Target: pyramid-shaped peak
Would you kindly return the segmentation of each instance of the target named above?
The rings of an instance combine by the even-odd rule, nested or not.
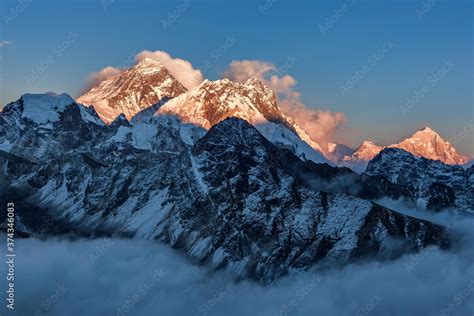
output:
[[[106,79],[76,99],[78,102],[89,106],[92,104],[102,120],[108,124],[113,122],[121,113],[125,114],[127,120],[131,120],[135,115],[151,106],[161,102],[166,99],[174,98],[188,91],[163,65],[162,63],[151,58],[144,58],[131,68],[126,70],[118,76],[113,77]]]
[[[425,127],[415,133],[410,137],[397,144],[391,145],[389,146],[403,149],[418,157],[422,157],[434,160],[439,160],[447,164],[460,164],[464,163],[466,159],[456,151],[456,150],[449,142],[445,140],[435,131],[429,127]]]
[[[440,135],[440,134],[431,128],[430,127],[426,127],[422,129],[417,131],[413,135],[406,139],[419,138],[428,140],[433,141],[434,139],[440,141],[444,141],[444,140]]]

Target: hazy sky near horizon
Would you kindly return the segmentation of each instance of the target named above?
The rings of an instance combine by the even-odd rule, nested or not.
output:
[[[0,106],[17,99],[24,93],[66,92],[76,97],[84,86],[89,74],[110,65],[117,67],[130,65],[135,54],[143,50],[160,50],[189,61],[209,79],[218,79],[233,60],[261,60],[277,65],[283,74],[288,74],[297,80],[296,88],[306,106],[345,114],[347,122],[335,135],[335,140],[355,147],[366,137],[384,145],[396,142],[425,126],[430,126],[448,140],[456,139],[455,145],[462,153],[474,155],[474,113],[473,0],[426,0],[378,1],[374,0],[316,1],[265,0],[249,1],[206,1],[184,0],[176,1],[106,0],[62,1],[7,0],[0,2]],[[235,39],[233,44],[225,45],[229,36]],[[288,57],[295,61],[285,68]]]

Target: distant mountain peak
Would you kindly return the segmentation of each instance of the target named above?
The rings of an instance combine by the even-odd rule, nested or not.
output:
[[[410,138],[433,138],[439,137],[438,138],[442,139],[439,133],[429,127],[424,127],[424,128],[419,130],[409,137]]]
[[[214,81],[205,80],[199,86],[180,96],[169,101],[159,108],[155,115],[176,115],[182,120],[208,129],[229,117],[235,117],[245,120],[256,127],[266,138],[273,142],[277,142],[293,149],[298,155],[317,162],[328,162],[327,158],[318,143],[312,140],[310,136],[289,117],[285,115],[277,103],[277,99],[274,91],[264,85],[262,81],[254,77],[244,82],[234,82],[226,78]]]
[[[445,140],[435,131],[429,127],[426,127],[419,131],[418,131],[398,144],[388,146],[403,149],[418,157],[422,157],[434,160],[439,160],[444,163],[449,164],[463,164],[468,161],[466,158],[459,154],[449,142]]]
[[[67,106],[75,102],[67,93],[57,94],[53,92],[48,92],[43,94],[24,94],[21,98],[23,105],[23,110],[22,117],[26,118],[38,124],[44,124],[53,122],[58,120],[60,111],[61,113]]]
[[[138,113],[164,99],[169,99],[185,93],[188,90],[159,62],[149,58],[145,58],[134,66],[128,69],[119,75],[105,80],[85,93],[76,100],[81,103],[87,106],[93,106],[103,121],[109,124],[118,116],[123,113],[129,121],[130,119]]]
[[[364,147],[370,147],[377,146],[374,141],[370,140],[364,140],[360,146],[359,147],[359,148]]]
[[[376,145],[372,140],[364,140],[362,143],[351,156],[346,156],[343,160],[350,161],[348,160],[364,161],[368,161],[370,160],[378,154],[378,153],[385,147]]]
[[[64,117],[68,117],[75,121],[91,122],[97,125],[103,125],[96,112],[91,108],[87,108],[78,105],[74,99],[66,93],[59,94],[52,92],[38,93],[33,94],[29,93],[22,95],[17,101],[11,102],[4,107],[0,113],[5,118],[14,122],[22,129],[29,125],[40,127],[43,129],[53,129],[54,125]]]
[[[241,118],[251,123],[263,122],[269,119],[275,118],[281,115],[279,108],[276,104],[276,98],[272,91],[262,85],[257,87],[248,85],[251,83],[258,83],[254,80],[241,83],[233,82],[226,78],[214,81],[205,80],[197,87],[189,92],[169,101],[158,110],[157,114],[170,114],[177,115],[184,120],[201,126],[207,129],[227,118],[232,116]]]
[[[430,127],[424,127],[423,129],[419,130],[409,137],[398,143],[387,146],[379,146],[369,140],[364,141],[351,156],[344,157],[344,165],[357,164],[363,162],[367,163],[371,160],[385,148],[395,148],[402,149],[411,154],[417,157],[422,157],[433,160],[438,160],[446,164],[463,164],[467,162],[467,158],[459,154],[453,146],[449,142],[444,140],[438,133]]]

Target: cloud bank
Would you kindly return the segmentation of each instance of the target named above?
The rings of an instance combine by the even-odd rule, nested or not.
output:
[[[309,271],[292,275],[266,287],[250,282],[235,283],[225,272],[212,273],[204,267],[196,267],[178,253],[157,243],[138,240],[111,240],[107,239],[68,241],[57,240],[43,241],[31,239],[17,241],[16,274],[16,315],[174,315],[261,315],[269,316],[304,315],[471,315],[474,308],[474,273],[473,220],[462,219],[455,222],[454,228],[465,235],[451,251],[441,251],[436,248],[429,248],[418,254],[404,256],[397,260],[388,262],[366,262],[324,272]],[[0,290],[5,295],[3,281]]]
[[[283,111],[288,115],[309,134],[312,139],[320,143],[322,147],[327,149],[327,144],[332,138],[337,129],[341,127],[346,121],[345,115],[339,112],[335,113],[327,111],[310,108],[303,104],[300,93],[295,90],[295,86],[297,82],[293,77],[284,73],[297,61],[289,57],[286,62],[279,68],[273,64],[266,62],[255,60],[232,61],[227,70],[223,74],[222,76],[234,81],[241,82],[253,77],[256,77],[263,81],[266,85],[276,92],[279,104]]]

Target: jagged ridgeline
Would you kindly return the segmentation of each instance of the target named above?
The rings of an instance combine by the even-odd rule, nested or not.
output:
[[[18,229],[26,235],[63,235],[80,237],[119,236],[157,240],[188,254],[191,260],[214,269],[226,269],[239,278],[248,278],[267,283],[292,271],[345,263],[368,258],[388,259],[432,245],[447,247],[451,244],[446,229],[441,226],[405,215],[378,205],[374,201],[383,197],[415,201],[418,197],[416,189],[376,173],[360,175],[348,169],[316,163],[297,154],[294,149],[279,142],[271,142],[254,126],[241,118],[224,118],[208,129],[166,115],[142,116],[140,120],[130,122],[122,115],[109,124],[104,124],[94,109],[77,103],[68,96],[51,94],[35,95],[28,94],[3,108],[0,118],[0,195],[3,202],[14,199],[17,204]],[[288,126],[276,120],[272,123]]]

